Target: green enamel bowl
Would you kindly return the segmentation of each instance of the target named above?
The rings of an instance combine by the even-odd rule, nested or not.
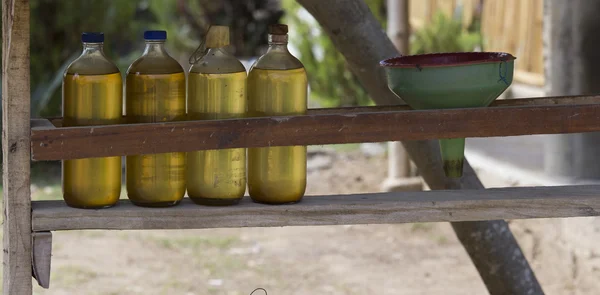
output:
[[[379,62],[385,69],[387,76],[388,87],[412,108],[417,110],[463,108],[486,107],[505,91],[512,84],[515,57],[510,54],[498,52],[459,52],[457,53],[443,53],[403,56],[387,59]],[[448,177],[458,178],[462,176],[464,155],[465,138],[452,138],[450,139],[440,139],[440,147],[445,172]]]

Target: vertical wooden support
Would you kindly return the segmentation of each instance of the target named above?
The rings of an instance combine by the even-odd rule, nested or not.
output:
[[[412,177],[410,157],[400,142],[388,142],[388,176],[382,184],[383,191],[411,191],[422,190],[422,182],[420,178],[416,177]],[[409,23],[409,0],[387,0],[387,18],[388,22],[387,33],[392,42],[401,55],[409,55],[409,50],[410,25]]]
[[[548,84],[546,90],[548,95],[572,95],[586,93],[598,93],[600,89],[597,79],[600,75],[600,68],[596,65],[600,64],[600,36],[597,32],[600,28],[600,22],[597,17],[600,12],[600,2],[596,1],[573,0],[569,1],[547,0],[544,7],[545,20],[544,27],[546,40],[544,40],[546,47],[546,80]],[[600,143],[600,132],[595,132],[554,135],[548,138],[545,144],[544,167],[547,174],[551,176],[584,179],[600,179],[600,155],[597,148]]]
[[[410,157],[400,142],[388,142],[388,176],[382,185],[382,189],[386,191],[420,191],[423,187],[421,177],[412,177]],[[387,0],[387,15],[388,23],[387,32],[388,36],[401,55],[409,55],[410,24],[409,23],[409,0]]]
[[[28,0],[3,0],[2,13],[2,36],[3,40],[2,61],[2,121],[3,181],[4,229],[3,238],[4,256],[3,293],[13,295],[32,294],[32,239],[31,216],[30,181],[30,9]]]

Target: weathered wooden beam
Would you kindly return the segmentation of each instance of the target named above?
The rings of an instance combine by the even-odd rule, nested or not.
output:
[[[3,227],[3,246],[4,252],[3,269],[3,293],[9,295],[32,294],[32,257],[30,179],[30,62],[30,15],[29,0],[2,0],[2,127],[3,177],[3,210],[4,214]]]
[[[481,137],[568,133],[600,131],[600,104],[589,104],[581,105],[561,104],[557,105],[530,105],[511,107],[497,107],[468,109],[380,111],[375,112],[365,111],[358,112],[324,113],[310,115],[197,121],[61,128],[47,127],[33,127],[31,131],[32,159],[37,160],[50,160],[173,152],[186,152],[200,150],[248,147],[331,144],[468,137]]]
[[[528,106],[570,105],[600,104],[600,95],[579,95],[575,96],[538,97],[501,100],[497,100],[491,103],[490,107]],[[412,109],[406,105],[377,105],[375,106],[363,106],[349,107],[327,108],[318,108],[308,109],[307,114],[309,115],[332,114],[348,114],[370,112],[406,111]],[[32,122],[38,122],[36,123],[46,125],[46,127],[62,127],[62,118],[58,117],[43,119],[32,119]],[[32,125],[32,127],[44,127],[42,126]],[[47,121],[51,122],[52,126],[48,125]]]
[[[533,106],[567,105],[577,105],[600,104],[600,95],[577,95],[573,96],[536,97],[527,98],[496,100],[490,104],[489,108],[500,107]],[[325,114],[333,114],[344,113],[342,114],[365,112],[375,112],[394,111],[411,110],[411,108],[406,105],[379,105],[375,106],[342,107],[338,108],[324,108],[308,109],[308,115]]]
[[[63,201],[33,201],[33,231],[40,231],[98,229],[128,230],[137,229],[171,229],[302,226],[353,224],[384,224],[420,222],[470,221],[496,219],[514,219],[589,216],[600,216],[600,186],[567,186],[556,187],[509,188],[480,190],[375,193],[371,194],[307,196],[300,203],[287,206],[274,206],[252,203],[247,196],[238,206],[222,207],[210,207],[194,205],[187,197],[179,206],[167,208],[144,208],[135,206],[127,201],[122,201],[113,208],[94,210],[77,209],[66,206]]]
[[[44,232],[33,232],[33,254],[32,258],[33,262],[33,276],[41,287],[48,289],[50,282],[51,267],[52,245],[52,233],[48,231]]]
[[[490,107],[528,106],[570,105],[600,104],[600,96],[590,95],[581,95],[578,96],[537,97],[502,100],[497,100],[491,103]],[[328,108],[318,108],[308,109],[307,115],[340,114],[350,114],[370,112],[380,112],[403,111],[412,110],[408,105],[378,105],[376,106],[362,106],[350,107]],[[62,127],[62,117],[55,117],[53,118],[38,118],[32,119],[32,128],[38,127],[47,128]]]
[[[379,61],[399,54],[390,41],[364,1],[356,0],[329,0],[326,5],[320,0],[296,0],[301,4],[313,15],[331,39],[337,50],[342,53],[350,68],[377,104],[382,105],[393,104],[398,101],[387,88],[384,70],[378,66]],[[491,295],[540,295],[544,293],[506,222],[499,220],[491,221],[451,223],[457,236],[467,251]],[[452,181],[444,176],[441,160],[439,156],[439,146],[436,140],[421,140],[417,141],[402,141],[403,145],[418,168],[420,173],[431,189],[455,188],[463,188],[477,189],[484,188],[466,160],[461,182]]]

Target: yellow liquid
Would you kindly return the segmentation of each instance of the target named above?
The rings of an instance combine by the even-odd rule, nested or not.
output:
[[[187,154],[187,187],[188,195],[195,203],[210,205],[229,205],[237,203],[243,197],[246,187],[246,149],[234,149],[214,150],[191,152]],[[190,72],[188,80],[188,117],[193,120],[227,119],[244,117],[246,112],[246,72],[219,74],[205,74]]]
[[[185,194],[185,153],[165,153],[161,154],[127,156],[127,187],[128,197],[133,203],[143,206],[167,206],[177,204]],[[185,73],[146,75],[133,73],[126,76],[126,114],[128,123],[147,123],[177,121],[184,120],[186,104],[185,95]]]
[[[277,204],[299,202],[305,193],[306,183],[306,146],[292,146],[288,147],[248,148],[248,182],[249,194],[254,201],[262,203]],[[288,70],[268,70],[253,68],[248,77],[248,115],[252,117],[280,115],[299,115],[306,114],[307,108],[307,78],[304,68]]]
[[[122,78],[120,73],[103,75],[89,75],[67,74],[64,79],[63,86],[63,127],[81,126],[119,124],[122,116]],[[120,197],[122,172],[121,157],[111,157],[69,160],[62,161],[62,183],[64,200],[69,206],[81,208],[102,208],[114,205]]]

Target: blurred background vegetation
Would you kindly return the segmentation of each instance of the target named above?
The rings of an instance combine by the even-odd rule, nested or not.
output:
[[[286,22],[290,27],[290,49],[303,63],[308,70],[312,104],[327,107],[366,105],[373,104],[366,92],[348,68],[343,56],[336,51],[332,43],[309,13],[293,0],[224,0],[220,1],[204,0],[138,0],[122,1],[100,0],[70,1],[31,0],[31,54],[32,116],[60,116],[62,75],[69,63],[79,55],[81,50],[80,33],[84,31],[104,31],[106,40],[105,49],[108,56],[115,61],[124,74],[132,61],[140,55],[143,48],[142,34],[145,29],[163,29],[168,31],[168,49],[187,68],[187,59],[199,44],[210,24],[228,25],[231,29],[231,51],[240,58],[250,62],[266,50],[266,30],[269,23]],[[459,18],[439,13],[429,25],[413,33],[411,44],[411,53],[459,51],[471,51],[481,47],[481,36],[477,20],[467,31],[462,27]],[[386,21],[386,0],[364,0],[385,29]]]
[[[266,30],[269,23],[284,22],[290,25],[290,47],[307,68],[311,90],[311,100],[324,107],[367,105],[372,103],[366,92],[348,68],[343,56],[336,51],[332,43],[309,13],[293,0],[224,0],[220,1],[204,0],[138,0],[122,1],[100,0],[69,1],[31,0],[32,28],[31,56],[32,116],[59,116],[61,104],[61,81],[63,73],[69,63],[79,55],[81,50],[80,35],[81,31],[103,31],[106,37],[105,50],[108,56],[115,61],[124,74],[132,61],[140,55],[143,48],[142,33],[148,29],[163,29],[168,31],[168,49],[187,68],[187,59],[199,44],[210,24],[228,25],[231,29],[231,50],[238,58],[252,61],[266,49]],[[481,47],[481,37],[477,21],[467,30],[463,29],[459,20],[440,13],[425,27],[413,33],[411,44],[411,53],[459,51],[470,51]],[[386,27],[386,11],[385,0],[365,0],[376,17]]]
[[[294,30],[290,34],[290,44],[297,50],[296,54],[307,70],[311,92],[311,100],[323,107],[332,107],[366,105],[371,105],[372,102],[365,90],[360,84],[355,76],[351,73],[343,56],[337,51],[327,35],[321,29],[315,19],[294,0],[283,0],[282,3],[286,13],[284,20]],[[385,0],[364,0],[376,17],[385,27],[386,19]]]
[[[143,31],[151,29],[162,29],[168,31],[168,40],[167,45],[172,55],[179,60],[188,69],[187,58],[199,44],[210,24],[230,25],[232,32],[232,49],[238,57],[257,56],[266,45],[266,29],[268,24],[279,22],[283,14],[278,1],[266,0],[230,0],[226,1],[198,0],[194,1],[178,0],[134,0],[122,1],[100,0],[69,1],[31,0],[31,64],[32,116],[59,116],[61,104],[61,87],[63,71],[81,52],[80,34],[84,31],[103,31],[105,35],[105,52],[116,63],[124,74],[130,63],[140,55],[143,49]]]
[[[291,46],[295,47],[297,55],[307,69],[311,91],[311,100],[323,107],[332,107],[366,105],[373,104],[367,93],[349,69],[342,55],[337,51],[332,43],[311,15],[294,0],[283,0],[282,4],[285,11],[284,21],[291,26],[290,40]],[[480,17],[476,16],[469,28],[463,28],[461,11],[459,11],[452,17],[440,12],[436,14],[432,21],[422,28],[413,32],[411,37],[410,54],[418,54],[440,52],[473,51],[482,48],[482,40],[480,30]],[[386,29],[386,0],[364,0],[374,15]]]
[[[473,51],[482,48],[482,37],[480,31],[480,18],[476,18],[471,24],[469,28],[464,29],[462,23],[460,14],[454,17],[451,17],[441,12],[437,12],[434,17],[431,23],[416,32],[412,35],[410,48],[411,54],[418,54],[448,52],[458,52]]]

